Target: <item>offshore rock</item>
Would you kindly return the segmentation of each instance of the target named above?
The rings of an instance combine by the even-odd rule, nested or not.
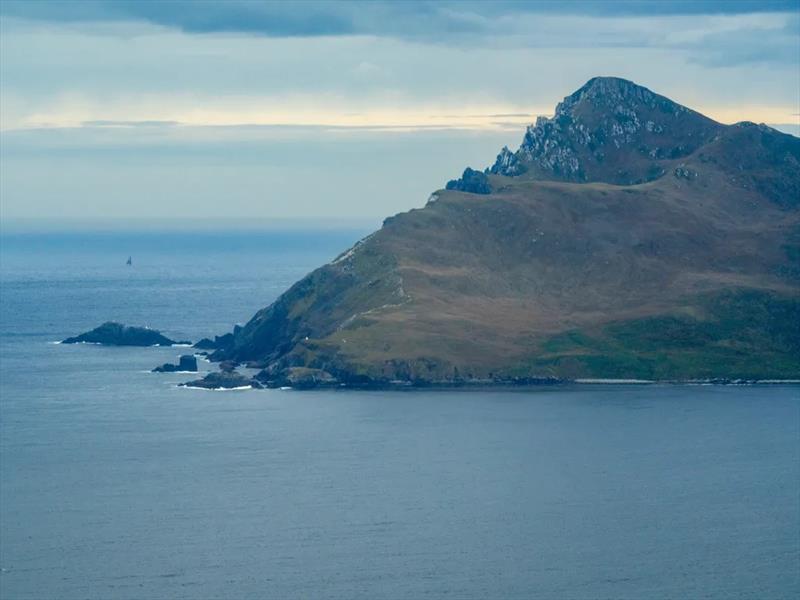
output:
[[[187,387],[209,389],[237,389],[254,388],[258,389],[262,387],[261,383],[252,378],[244,376],[234,371],[223,371],[219,372],[211,372],[201,379],[196,380],[181,384],[180,387]]]
[[[197,372],[198,370],[197,360],[195,356],[191,355],[182,355],[179,359],[179,363],[177,364],[166,363],[153,369],[152,372]]]
[[[164,336],[157,330],[144,327],[133,327],[114,322],[107,322],[88,332],[63,340],[62,343],[66,344],[87,343],[118,346],[157,346],[190,345],[192,342],[177,342]]]

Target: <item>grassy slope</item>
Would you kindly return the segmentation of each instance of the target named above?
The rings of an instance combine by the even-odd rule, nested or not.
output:
[[[787,296],[752,290],[732,290],[703,297],[706,314],[701,318],[673,315],[663,315],[617,322],[584,331],[575,330],[554,336],[541,345],[541,353],[526,364],[520,365],[520,371],[558,374],[564,377],[614,377],[657,379],[747,378],[800,378],[800,300],[796,296]]]
[[[773,141],[759,143],[760,129],[742,128],[667,166],[667,174],[658,180],[634,186],[546,182],[496,176],[491,179],[495,192],[484,196],[451,191],[439,193],[439,201],[386,220],[384,227],[345,257],[315,271],[251,321],[237,337],[237,345],[226,357],[270,363],[275,371],[288,366],[322,369],[340,375],[391,379],[446,380],[508,376],[609,377],[688,379],[708,377],[780,378],[800,376],[798,326],[800,213],[790,195],[800,182],[796,163],[771,165]],[[673,173],[680,166],[695,174],[684,178]],[[751,144],[756,154],[730,149]]]

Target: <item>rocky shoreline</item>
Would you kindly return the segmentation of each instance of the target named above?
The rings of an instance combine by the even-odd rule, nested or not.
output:
[[[197,354],[181,355],[177,364],[165,363],[151,370],[155,373],[181,373],[198,372],[197,356],[206,356],[218,365],[219,370],[206,373],[202,378],[178,384],[178,387],[211,390],[275,389],[310,390],[336,389],[397,391],[406,390],[435,390],[520,389],[546,386],[591,385],[767,385],[800,384],[800,379],[709,378],[705,379],[667,380],[605,378],[512,377],[429,379],[420,377],[398,378],[376,378],[352,373],[339,368],[333,373],[325,369],[297,366],[280,368],[255,362],[240,363],[236,361],[215,359],[214,353],[209,355],[209,350],[221,351],[232,341],[232,334],[213,338],[204,338],[192,347],[198,350]],[[109,321],[89,332],[63,340],[65,344],[88,343],[123,346],[166,346],[191,344],[187,342],[176,342],[149,328],[131,327]],[[261,369],[254,375],[245,375],[236,370],[241,367],[248,369]]]
[[[334,389],[387,391],[418,390],[442,390],[517,389],[568,386],[617,385],[770,385],[800,384],[800,379],[783,379],[773,380],[716,378],[689,380],[667,380],[609,379],[563,379],[551,377],[519,377],[484,379],[440,380],[404,380],[372,379],[364,377],[337,378],[319,370],[302,368],[275,376],[266,376],[262,371],[251,377],[239,374],[234,367],[224,371],[211,372],[202,379],[179,385],[186,387],[210,389],[239,389],[247,387],[257,389],[327,390]]]

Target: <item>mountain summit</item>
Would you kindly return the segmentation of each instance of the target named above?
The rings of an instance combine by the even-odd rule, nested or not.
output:
[[[528,174],[535,178],[582,182],[598,181],[617,184],[630,185],[656,179],[665,173],[664,162],[687,156],[720,132],[724,126],[708,118],[630,81],[611,77],[599,77],[593,79],[557,105],[553,118],[539,117],[535,125],[529,126],[519,149],[513,153],[505,146],[489,172],[513,176]]]
[[[486,172],[471,170],[433,194],[425,207],[386,219],[382,228],[300,281],[241,328],[222,338],[212,358],[263,367],[259,379],[269,385],[510,382],[597,377],[685,380],[711,378],[800,378],[800,139],[751,122],[725,126],[627,80],[595,77],[557,106],[554,116],[529,127],[517,152],[504,149]]]

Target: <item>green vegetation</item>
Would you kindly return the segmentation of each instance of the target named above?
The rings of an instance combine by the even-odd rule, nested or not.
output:
[[[742,378],[748,379],[800,378],[800,298],[773,294],[755,290],[735,290],[700,298],[700,306],[706,313],[705,319],[668,315],[610,323],[592,333],[572,330],[552,337],[542,344],[542,354],[525,365],[522,369],[565,377],[586,377],[664,379]]]

